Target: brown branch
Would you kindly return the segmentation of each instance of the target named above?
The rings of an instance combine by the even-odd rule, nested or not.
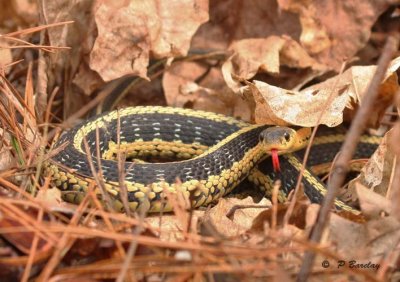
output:
[[[348,169],[348,165],[354,154],[359,139],[365,128],[368,117],[373,110],[373,106],[378,95],[380,85],[384,78],[387,69],[392,58],[398,47],[399,35],[394,35],[389,37],[385,45],[375,73],[365,94],[362,102],[358,110],[343,144],[342,143],[341,152],[333,168],[331,180],[328,184],[327,192],[318,215],[317,219],[310,236],[310,241],[317,244],[320,240],[324,231],[328,224],[330,217],[330,212],[334,204],[334,201],[337,196],[339,189],[344,182]],[[304,261],[300,269],[297,281],[306,281],[314,264],[315,256],[315,252],[305,252]]]

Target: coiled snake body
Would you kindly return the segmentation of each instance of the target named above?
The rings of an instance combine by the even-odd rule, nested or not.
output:
[[[97,116],[79,125],[64,133],[55,144],[54,149],[59,151],[45,166],[46,172],[61,191],[64,199],[69,202],[78,203],[84,198],[93,180],[92,171],[100,172],[104,181],[103,189],[112,196],[114,208],[123,210],[120,185],[121,180],[127,191],[127,202],[131,210],[144,209],[148,211],[168,211],[173,208],[165,198],[166,191],[174,193],[179,192],[190,199],[192,207],[206,205],[221,197],[230,191],[249,175],[255,166],[266,158],[272,149],[282,153],[292,152],[299,149],[305,145],[309,137],[310,129],[298,129],[253,125],[223,115],[193,110],[163,107],[130,107]],[[313,175],[305,173],[306,193],[311,199],[319,202],[324,192]],[[171,162],[149,163],[134,160],[147,157],[159,157],[177,160]],[[299,164],[297,160],[289,155],[286,162],[289,166],[286,172],[292,174],[298,170]],[[95,194],[102,195],[99,185],[95,185]],[[338,201],[336,206],[348,208]],[[255,172],[252,179],[261,179]],[[125,161],[126,157],[135,161]],[[122,165],[122,173],[118,168]],[[122,153],[123,161],[119,160]]]

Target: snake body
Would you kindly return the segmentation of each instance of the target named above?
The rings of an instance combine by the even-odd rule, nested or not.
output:
[[[94,192],[101,197],[105,193],[111,196],[114,208],[123,212],[124,208],[120,184],[127,190],[127,202],[131,210],[143,209],[147,211],[168,211],[173,208],[165,198],[168,193],[182,193],[191,203],[192,208],[209,204],[229,192],[251,173],[254,167],[267,157],[269,149],[265,149],[265,145],[275,148],[289,140],[287,131],[272,127],[273,140],[266,144],[264,135],[271,127],[264,125],[252,125],[236,119],[222,115],[194,110],[151,106],[153,107],[130,107],[97,116],[78,125],[63,134],[55,144],[54,150],[59,152],[50,159],[44,167],[54,183],[62,192],[63,197],[67,202],[80,203],[85,196],[94,181],[93,172],[98,173],[103,181],[94,185]],[[313,175],[305,175],[306,193],[315,201],[320,201],[324,190]],[[291,155],[286,157],[287,171],[293,180],[297,177],[291,170],[298,171],[299,162]],[[306,144],[308,136],[301,128],[299,135],[289,137],[296,143],[290,151],[295,150]],[[172,162],[154,163],[125,161],[126,158],[135,160],[147,157],[160,157],[177,160]],[[255,176],[257,182],[269,182],[259,177]],[[346,208],[345,204],[339,202],[338,207]],[[293,185],[286,182],[284,186]],[[122,153],[123,161],[119,160]]]

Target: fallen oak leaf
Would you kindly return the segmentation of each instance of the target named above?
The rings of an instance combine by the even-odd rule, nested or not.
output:
[[[289,78],[294,81],[298,78],[300,79],[295,83],[300,86],[314,77],[323,74],[327,69],[325,66],[321,65],[308,55],[304,49],[294,40],[286,36],[270,36],[266,38],[257,38],[243,39],[232,43],[229,49],[233,54],[222,66],[222,73],[227,84],[233,91],[237,92],[242,85],[241,82],[253,78],[256,74],[267,73],[275,77],[279,75],[283,66],[296,70],[296,74],[295,78]]]
[[[351,102],[354,101],[358,102],[362,100],[362,95],[367,87],[376,70],[376,66],[356,66],[347,70],[342,74],[300,91],[292,91],[280,88],[260,81],[255,81],[239,89],[250,100],[249,104],[255,104],[255,119],[257,123],[284,125],[293,124],[308,127],[316,126],[318,121],[322,124],[332,127],[341,124],[343,120],[343,112],[346,107],[352,107]],[[395,95],[395,90],[399,88],[395,71],[400,67],[400,56],[392,61],[386,73],[385,78],[380,87],[380,95]],[[375,110],[379,111],[383,114],[389,104],[389,99],[385,99],[386,103],[377,105]],[[319,117],[326,103],[329,102],[326,109],[322,114],[320,122]],[[387,93],[387,88],[394,90]]]
[[[210,1],[210,20],[201,26],[192,41],[192,48],[199,49],[206,49],[210,48],[217,49],[226,49],[232,42],[248,38],[266,38],[272,35],[287,35],[293,38],[298,38],[301,31],[301,26],[299,25],[298,16],[293,13],[283,10],[279,10],[276,0],[260,0],[246,1],[229,0],[225,1]]]
[[[304,2],[281,0],[277,0],[279,7],[284,11],[291,12],[298,15],[301,27],[300,42],[310,56],[322,64],[329,66],[330,69],[340,70],[343,61],[353,57],[367,42],[371,33],[371,28],[381,13],[383,13],[392,2],[389,0],[346,2],[338,1],[308,1]]]
[[[225,64],[230,60],[231,60],[235,70],[234,74],[242,79],[250,79],[259,71],[267,72],[273,74],[278,74],[279,72],[280,63],[279,54],[285,43],[285,39],[277,36],[271,36],[265,39],[261,38],[253,38],[240,40],[233,43],[229,48],[229,49],[233,54]]]
[[[108,81],[129,74],[134,74],[147,79],[147,67],[149,63],[150,52],[157,58],[172,56],[185,56],[189,48],[191,37],[200,25],[208,20],[208,2],[192,0],[181,2],[166,2],[154,0],[148,2],[138,1],[112,2],[102,1],[98,3],[94,13],[98,34],[90,55],[90,67],[99,73],[103,80]],[[110,60],[114,67],[110,68]]]

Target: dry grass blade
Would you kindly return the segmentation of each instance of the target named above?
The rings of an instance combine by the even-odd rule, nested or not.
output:
[[[18,36],[22,36],[40,31],[45,30],[49,28],[60,26],[73,23],[73,21],[64,21],[66,22],[62,22],[44,25],[39,26],[25,29],[14,32],[9,33],[2,35],[0,35],[0,39],[2,37],[14,38]]]

